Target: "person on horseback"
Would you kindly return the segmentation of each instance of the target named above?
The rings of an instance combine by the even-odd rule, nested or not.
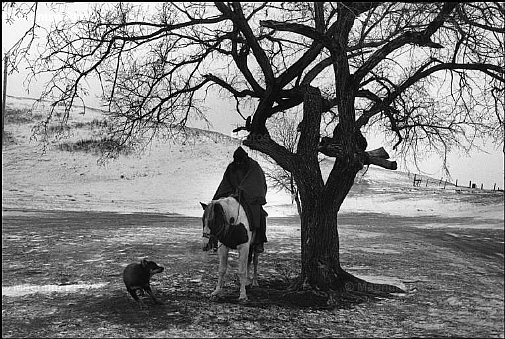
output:
[[[266,200],[267,186],[263,170],[257,162],[248,156],[247,152],[243,148],[239,146],[235,151],[233,155],[233,161],[227,166],[221,182],[216,191],[212,200],[230,196],[235,196],[245,209],[250,225],[251,231],[256,231],[253,243],[253,248],[256,253],[260,253],[264,252],[264,243],[267,242],[266,231],[266,216],[268,215],[262,206],[266,204]],[[218,248],[216,242],[214,248]]]

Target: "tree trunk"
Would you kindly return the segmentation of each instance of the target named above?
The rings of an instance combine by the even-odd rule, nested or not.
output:
[[[318,89],[307,86],[304,96],[303,118],[298,127],[300,135],[296,153],[291,153],[271,139],[268,135],[256,134],[251,133],[245,141],[244,145],[269,155],[283,168],[292,174],[297,186],[301,204],[301,246],[302,266],[300,278],[292,286],[296,289],[308,289],[328,291],[345,292],[357,291],[362,292],[404,292],[393,286],[372,284],[357,278],[343,270],[340,265],[339,254],[339,240],[337,222],[338,211],[354,182],[355,175],[363,166],[360,155],[355,153],[355,145],[352,140],[355,134],[353,128],[343,130],[343,137],[342,150],[335,159],[335,164],[325,184],[319,166],[318,155],[319,135],[322,109],[322,96]],[[373,154],[381,156],[382,161],[385,155],[381,152]]]
[[[343,153],[338,157],[326,183],[323,183],[317,157],[319,120],[314,117],[320,117],[322,97],[319,92],[309,89],[304,97],[304,116],[298,148],[298,154],[303,160],[295,163],[292,173],[299,190],[302,208],[301,219],[301,248],[302,264],[301,275],[296,286],[301,289],[312,288],[317,290],[343,292],[370,292],[377,293],[404,292],[395,286],[373,284],[357,278],[343,270],[340,265],[338,225],[338,213],[344,200],[354,183],[354,179],[356,174],[362,166],[359,156],[354,153],[355,145],[350,141],[354,135],[354,130],[343,132],[349,134],[344,136]],[[382,157],[387,156],[382,153],[373,153]]]
[[[340,270],[339,255],[339,242],[337,224],[337,215],[336,208],[331,206],[329,210],[323,210],[321,201],[303,203],[303,212],[301,216],[301,240],[302,268],[300,281],[304,287],[310,286],[322,290],[337,289],[341,289],[342,285],[338,281],[338,274]]]
[[[321,291],[336,292],[342,294],[358,294],[386,295],[390,293],[405,293],[402,289],[392,285],[371,283],[356,277],[344,270],[340,265],[338,223],[338,212],[340,205],[330,204],[322,198],[312,201],[306,201],[302,200],[303,212],[301,216],[301,248],[302,262],[301,275],[294,285],[294,289],[313,289]]]
[[[295,170],[302,207],[301,222],[301,252],[302,260],[301,275],[297,287],[302,289],[313,288],[318,290],[346,292],[346,282],[350,275],[343,271],[340,265],[339,248],[339,240],[337,220],[338,212],[343,201],[354,180],[355,171],[347,171],[343,168],[335,167],[333,171],[338,171],[339,175],[332,175],[339,178],[337,192],[326,192],[324,188],[319,189],[311,179],[319,169],[312,169],[306,162]]]

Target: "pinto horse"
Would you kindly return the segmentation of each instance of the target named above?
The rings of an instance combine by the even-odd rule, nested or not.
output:
[[[214,236],[220,242],[217,251],[219,259],[218,280],[216,288],[211,294],[211,298],[217,297],[220,293],[224,284],[224,278],[227,268],[229,250],[237,248],[239,254],[238,263],[238,272],[240,280],[240,292],[239,301],[247,301],[246,286],[250,284],[249,275],[252,260],[254,268],[252,282],[252,286],[258,286],[257,277],[258,255],[252,248],[251,243],[256,232],[250,230],[246,213],[242,205],[233,197],[227,197],[211,201],[208,205],[200,202],[204,210],[202,219],[203,223],[203,236],[209,240],[204,240],[204,251],[210,247],[208,243]]]

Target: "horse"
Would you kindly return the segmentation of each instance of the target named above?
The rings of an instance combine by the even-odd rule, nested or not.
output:
[[[233,197],[226,197],[214,200],[207,204],[200,202],[204,212],[202,217],[204,238],[203,247],[204,252],[209,248],[208,244],[214,236],[219,242],[217,253],[219,258],[218,281],[215,289],[211,294],[211,298],[215,298],[219,296],[224,284],[224,278],[227,268],[229,250],[237,248],[239,254],[238,263],[238,272],[240,280],[240,290],[239,301],[247,301],[246,285],[258,286],[257,274],[258,258],[259,254],[254,251],[252,247],[252,242],[255,232],[250,230],[249,223],[246,213],[242,205]],[[252,282],[250,276],[251,260],[254,267]]]

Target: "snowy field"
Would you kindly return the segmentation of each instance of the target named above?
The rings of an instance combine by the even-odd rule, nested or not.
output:
[[[98,156],[90,153],[61,151],[57,149],[58,143],[73,142],[89,138],[93,133],[89,126],[74,130],[68,139],[54,142],[45,155],[40,153],[40,144],[31,140],[31,124],[9,124],[8,129],[15,141],[3,149],[2,174],[3,206],[56,210],[73,210],[112,211],[124,213],[141,212],[175,213],[190,216],[201,216],[200,201],[206,202],[212,197],[235,150],[240,144],[240,140],[214,132],[199,130],[191,130],[187,138],[181,138],[179,143],[155,142],[141,154],[120,157],[98,165]],[[341,208],[341,213],[370,212],[404,216],[433,215],[445,217],[466,217],[503,220],[504,209],[503,194],[485,190],[463,188],[448,184],[443,189],[444,183],[430,177],[429,186],[412,187],[413,175],[371,166],[357,175],[356,183]],[[296,214],[296,207],[288,193],[268,188],[266,209],[271,217],[291,216]],[[101,117],[97,112],[89,109],[82,115],[78,111],[72,117],[76,121],[88,123]],[[18,109],[30,109],[30,101],[21,99],[9,98],[8,107]],[[327,175],[332,165],[332,159],[320,157],[323,175]],[[266,169],[268,165],[263,156],[256,152],[249,151],[250,156],[255,159]],[[475,227],[487,227],[483,224]]]

